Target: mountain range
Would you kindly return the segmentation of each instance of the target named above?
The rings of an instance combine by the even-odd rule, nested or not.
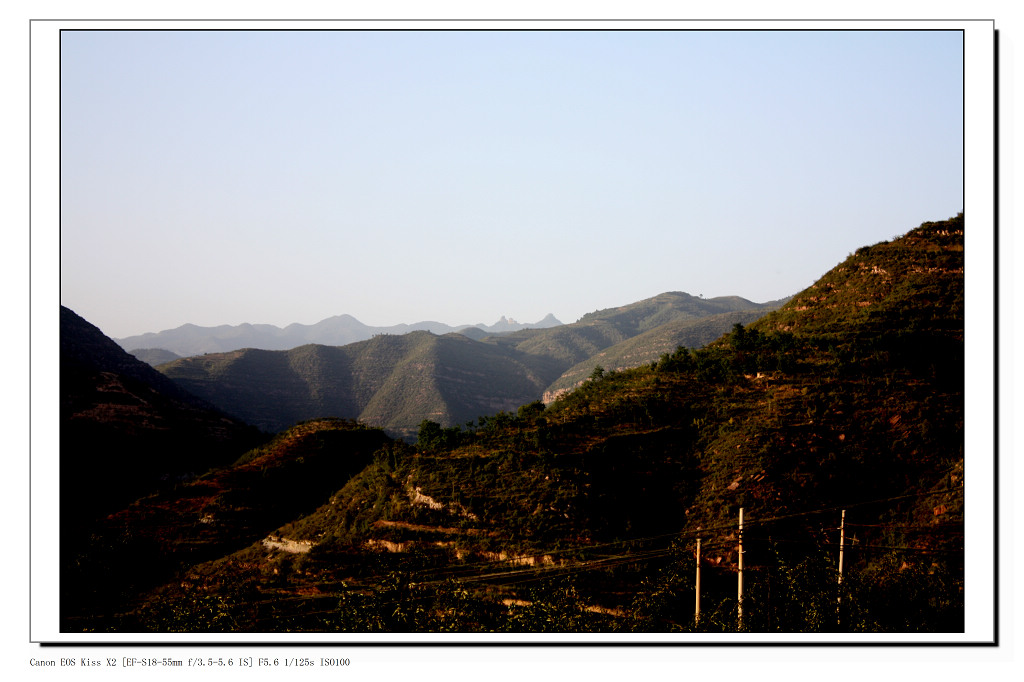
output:
[[[159,370],[192,393],[266,431],[277,432],[301,420],[323,417],[351,418],[385,429],[396,436],[413,437],[424,418],[449,427],[552,396],[582,382],[598,362],[611,371],[652,361],[681,345],[697,347],[721,335],[737,322],[747,323],[778,306],[778,301],[760,305],[738,297],[703,299],[677,291],[621,307],[597,311],[572,324],[471,337],[463,333],[435,334],[429,331],[415,331],[400,335],[380,334],[367,340],[340,346],[310,344],[284,351],[247,349],[182,358],[158,366]]]
[[[522,324],[503,316],[493,326],[485,324],[452,326],[439,322],[427,321],[389,326],[368,326],[348,314],[328,318],[311,325],[292,323],[283,328],[267,324],[222,325],[214,327],[206,327],[188,324],[173,329],[116,339],[119,345],[139,357],[157,363],[169,361],[168,352],[180,357],[250,348],[270,350],[285,350],[312,343],[327,345],[343,345],[369,339],[380,334],[398,335],[416,331],[428,331],[434,334],[461,332],[469,334],[490,334],[508,332],[528,328],[548,328],[562,324],[551,314],[533,324]]]
[[[965,579],[964,220],[962,215],[922,225],[900,237],[859,249],[809,287],[750,322],[736,322],[704,347],[681,346],[629,368],[611,369],[595,359],[632,358],[685,318],[672,312],[701,304],[678,292],[600,312],[572,326],[474,338],[418,332],[337,347],[307,346],[289,351],[237,351],[234,357],[192,358],[172,362],[210,388],[256,375],[263,401],[288,398],[294,384],[315,376],[304,395],[316,397],[333,391],[376,396],[431,395],[430,384],[462,385],[467,394],[489,384],[453,358],[472,357],[477,367],[514,360],[556,377],[582,362],[591,371],[576,388],[465,424],[421,420],[412,443],[355,420],[321,418],[290,425],[236,457],[236,445],[205,454],[211,467],[160,486],[84,526],[62,513],[62,632],[545,632],[672,633],[793,632],[964,633],[965,593],[989,598]],[[136,424],[109,417],[138,362],[120,371],[126,354],[69,315],[68,345],[62,325],[62,422],[104,419],[129,442]],[[133,468],[133,460],[104,461],[105,434],[84,432],[60,442],[62,466]],[[143,397],[155,410],[143,422],[162,420],[156,378],[150,375],[122,401],[135,410]],[[192,413],[198,424],[238,423],[182,394],[167,407]],[[385,365],[409,365],[400,391],[383,391],[369,379]],[[64,383],[64,354],[103,370],[71,373],[89,379]],[[178,444],[180,457],[196,459],[191,443],[209,442],[207,429],[196,428]],[[737,314],[733,303],[720,301],[698,321]],[[62,487],[62,508],[85,504],[85,493]],[[638,350],[610,351],[651,334]]]

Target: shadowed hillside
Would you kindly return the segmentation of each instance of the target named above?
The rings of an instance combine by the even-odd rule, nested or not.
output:
[[[262,540],[267,545],[266,535],[281,524],[312,511],[345,480],[371,463],[373,452],[390,440],[382,432],[339,420],[319,420],[296,425],[234,462],[144,498],[95,525],[90,534],[88,546],[79,548],[67,571],[68,595],[61,603],[65,628],[75,629],[75,624],[84,621],[99,625],[129,607],[137,594],[173,576],[181,567],[216,558]]]
[[[141,349],[133,349],[130,354],[142,361],[154,367],[158,365],[167,363],[180,358],[178,354],[159,348],[149,348]]]
[[[101,331],[65,307],[60,308],[60,466],[61,582],[62,604],[78,598],[84,587],[75,577],[74,557],[89,544],[92,528],[102,517],[153,491],[167,488],[234,459],[264,439],[264,435],[192,395],[148,365],[124,352]]]
[[[67,308],[60,307],[60,383],[61,473],[70,490],[82,490],[80,498],[69,508],[80,521],[113,509],[157,487],[163,482],[201,472],[235,458],[262,438],[257,431],[191,394],[159,372],[125,352],[102,332]]]
[[[545,382],[511,354],[493,346],[482,344],[456,333],[438,337],[428,332],[413,332],[402,336],[382,335],[363,342],[340,347],[308,345],[288,351],[261,351],[252,349],[181,359],[160,367],[163,372],[193,392],[267,430],[276,431],[301,420],[325,416],[355,418],[384,427],[398,434],[412,434],[425,417],[447,423],[461,423],[480,415],[514,407],[541,394]]]

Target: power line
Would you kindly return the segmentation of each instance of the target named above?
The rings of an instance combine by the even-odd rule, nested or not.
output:
[[[437,587],[452,581],[459,585],[479,585],[499,580],[502,585],[521,585],[540,580],[564,577],[593,570],[617,568],[621,566],[671,557],[683,550],[677,544],[619,554],[612,554],[571,562],[497,570],[487,570],[506,565],[510,562],[524,562],[567,553],[586,554],[600,549],[623,548],[671,539],[677,542],[714,535],[737,529],[737,524],[731,522],[702,528],[572,547],[535,554],[521,555],[459,565],[423,569],[409,573],[408,589]],[[764,526],[782,521],[870,505],[964,491],[961,486],[942,490],[884,498],[775,516],[748,522],[746,526]],[[919,548],[856,544],[850,550],[870,550],[928,554],[929,553],[962,554],[963,549]],[[897,529],[916,528],[939,532],[951,532],[943,529],[907,524],[848,524],[857,527]],[[820,540],[796,540],[771,538],[771,542],[814,544],[825,547],[835,547],[836,543]],[[340,598],[347,594],[365,593],[365,588],[353,587],[335,593],[322,595],[316,598]],[[705,546],[709,549],[733,549],[732,544],[724,540],[712,540]],[[282,601],[307,600],[310,596],[262,600],[256,603],[278,603]],[[425,594],[420,596],[408,595],[402,599],[430,599],[433,595]],[[371,594],[381,594],[384,590],[378,586],[368,586]],[[383,576],[374,576],[369,580],[378,580]],[[400,600],[386,602],[397,604]],[[717,567],[725,571],[729,567]]]

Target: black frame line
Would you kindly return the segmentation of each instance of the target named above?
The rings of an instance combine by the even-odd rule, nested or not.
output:
[[[486,24],[631,23],[701,24],[706,23],[812,23],[835,24],[844,22],[897,24],[901,22],[948,24],[985,21],[993,24],[994,187],[993,192],[993,325],[994,341],[993,377],[994,385],[993,436],[993,641],[864,642],[848,641],[577,641],[300,641],[251,642],[219,641],[29,641],[42,648],[66,647],[74,648],[132,647],[259,648],[280,647],[333,648],[512,647],[631,647],[732,647],[755,648],[766,647],[799,648],[844,647],[871,648],[1000,647],[1000,500],[999,489],[1000,429],[999,333],[1000,329],[1000,216],[999,93],[1000,34],[993,19],[694,19],[572,19],[423,18],[353,19],[109,19],[92,18],[88,19],[29,19],[29,183],[29,388],[29,567],[29,621],[31,634],[32,534],[31,529],[32,487],[32,212],[32,24],[37,23],[203,23],[346,23],[482,23]],[[397,29],[290,28],[280,29],[258,28],[129,28],[121,29],[59,28],[57,32],[92,31],[170,32],[175,31],[231,32],[303,32],[380,31]],[[652,28],[620,29],[626,31],[679,31],[814,32],[951,31],[965,32],[964,28],[885,28],[714,29]],[[566,28],[506,28],[452,29],[458,31],[617,31],[605,28],[586,29],[575,26]],[[433,31],[439,29],[407,28],[398,31]],[[966,159],[966,144],[964,140],[962,157]],[[966,97],[964,93],[962,105],[966,111]],[[962,186],[966,197],[966,176]]]

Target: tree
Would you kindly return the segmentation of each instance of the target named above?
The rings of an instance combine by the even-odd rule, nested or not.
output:
[[[545,411],[545,406],[543,402],[538,400],[531,403],[520,406],[517,411],[517,416],[519,420],[525,423],[532,423]]]
[[[441,424],[425,419],[420,422],[416,443],[417,447],[424,450],[431,449],[440,443],[442,434]]]

